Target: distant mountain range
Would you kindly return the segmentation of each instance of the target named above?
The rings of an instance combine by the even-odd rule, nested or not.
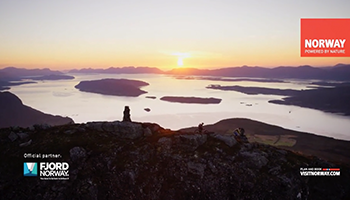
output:
[[[350,64],[337,64],[337,65],[326,67],[314,67],[307,65],[295,67],[287,66],[281,66],[273,68],[267,68],[255,66],[254,67],[248,66],[223,68],[217,69],[208,69],[186,68],[177,68],[167,71],[162,70],[154,67],[111,67],[107,69],[95,69],[89,68],[68,70],[68,73],[99,73],[122,74],[158,74],[181,75],[190,75],[213,76],[236,77],[263,78],[286,79],[307,79],[330,80],[337,80],[339,81],[350,80]],[[59,71],[54,71],[46,68],[44,69],[28,69],[9,67],[8,68],[0,69],[0,80],[6,81],[7,80],[17,80],[21,77],[36,76],[43,76],[47,77],[53,75],[65,75]]]
[[[42,69],[30,69],[11,67],[6,67],[8,68],[0,69],[0,80],[6,81],[19,80],[26,77],[38,77],[42,76],[59,75],[63,75],[64,73],[46,68]]]
[[[54,80],[71,79],[75,79],[73,78],[75,77],[66,75],[63,72],[51,70],[47,68],[41,69],[30,69],[11,67],[6,67],[8,68],[0,69],[0,91],[2,90],[6,90],[10,88],[10,86],[19,85],[23,84],[36,83],[37,82],[29,81],[23,81],[23,79],[40,80]]]
[[[149,67],[128,67],[116,68],[112,67],[107,69],[96,69],[88,68],[77,70],[70,70],[69,73],[115,73],[120,74],[124,73],[127,74],[146,73],[159,74],[182,75],[190,75],[213,76],[238,77],[263,78],[277,78],[282,79],[286,78],[295,79],[308,79],[331,80],[350,80],[350,64],[336,64],[338,65],[327,67],[314,67],[307,65],[295,67],[287,66],[281,66],[273,68],[267,68],[255,66],[255,67],[246,66],[238,67],[232,67],[216,69],[212,69],[182,68],[176,68],[169,71],[163,71],[157,68]]]
[[[225,68],[209,70],[205,69],[185,68],[180,68],[174,69],[168,72],[168,74],[181,75],[197,75],[214,76],[237,77],[265,78],[278,78],[282,79],[286,78],[295,79],[308,79],[331,80],[350,80],[350,64],[338,64],[334,66],[322,68],[309,66],[308,65],[296,67],[289,67],[283,66],[274,68],[252,67],[246,66]]]
[[[98,69],[86,68],[78,70],[76,69],[70,70],[69,73],[107,73],[126,74],[139,74],[144,73],[161,74],[165,72],[157,68],[151,67],[134,67],[130,66],[132,67],[111,67],[107,69]]]

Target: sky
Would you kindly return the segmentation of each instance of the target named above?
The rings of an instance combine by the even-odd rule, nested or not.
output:
[[[350,58],[312,58],[300,57],[300,18],[350,18],[350,0],[245,0],[179,0],[175,1],[157,0],[146,0],[142,1],[132,0],[125,1],[115,0],[62,0],[58,1],[38,0],[0,0],[0,68],[11,66],[29,68],[73,69],[86,68],[101,68],[131,66],[142,66],[157,67],[164,70],[179,67],[214,68],[240,66],[244,65],[265,67],[310,65],[317,66],[330,66],[340,63],[350,63]]]

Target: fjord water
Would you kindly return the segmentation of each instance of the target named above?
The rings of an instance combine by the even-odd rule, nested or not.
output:
[[[263,87],[285,89],[307,89],[308,81],[291,80],[287,83],[267,83],[247,81],[237,82],[202,80],[185,80],[177,79],[171,76],[151,74],[68,74],[76,77],[72,80],[40,81],[35,84],[28,84],[11,87],[10,91],[18,96],[24,104],[46,113],[70,117],[77,123],[83,123],[91,121],[108,121],[121,120],[124,106],[128,105],[131,109],[131,117],[133,121],[157,123],[166,128],[175,129],[196,126],[200,123],[211,124],[227,118],[247,118],[275,125],[294,130],[307,132],[341,139],[350,140],[350,117],[333,114],[311,109],[294,106],[279,105],[268,103],[269,100],[284,98],[282,96],[268,95],[248,95],[233,91],[226,91],[206,89],[208,85],[212,84]],[[146,81],[151,85],[141,88],[141,89],[149,92],[138,97],[121,97],[82,92],[73,87],[83,80],[96,80],[104,78],[123,78]],[[166,102],[159,99],[164,96],[180,96],[213,97],[222,99],[221,104],[187,104]],[[143,108],[150,108],[151,112],[146,112]],[[155,99],[146,98],[146,96],[155,96]]]

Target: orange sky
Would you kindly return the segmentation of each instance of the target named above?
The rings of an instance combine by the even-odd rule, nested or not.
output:
[[[144,66],[157,67],[165,70],[178,67],[179,57],[183,62],[183,67],[208,68],[215,68],[248,65],[265,67],[311,65],[316,66],[330,66],[340,63],[350,63],[350,58],[301,58],[299,50],[300,40],[299,26],[300,18],[350,18],[350,1],[321,1],[311,0],[301,4],[297,1],[276,1],[268,0],[264,2],[256,0],[242,1],[216,1],[202,0],[167,2],[156,0],[145,2],[129,1],[125,2],[109,1],[52,1],[35,0],[19,2],[7,1],[0,4],[0,15],[0,69],[9,66],[31,68],[42,68],[47,67],[60,70],[78,68],[99,68],[131,66]],[[181,54],[189,55],[182,59]]]

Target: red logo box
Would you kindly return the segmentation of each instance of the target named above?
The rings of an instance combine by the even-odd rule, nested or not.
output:
[[[350,19],[301,19],[300,23],[301,43],[300,50],[301,48],[301,57],[350,57]]]

